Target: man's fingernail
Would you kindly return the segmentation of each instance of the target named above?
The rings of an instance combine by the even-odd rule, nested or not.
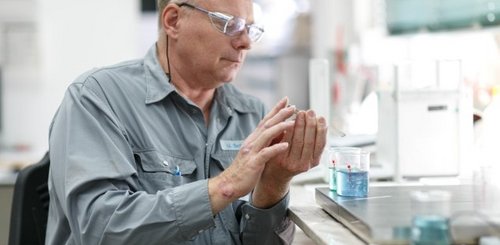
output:
[[[284,103],[288,101],[288,97],[287,96],[283,97],[280,101],[280,103]]]
[[[320,128],[321,127],[325,129],[329,128],[328,127],[328,125],[325,118],[324,117],[320,117],[318,120],[318,124],[320,124]]]

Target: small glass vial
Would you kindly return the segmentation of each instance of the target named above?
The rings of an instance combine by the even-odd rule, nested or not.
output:
[[[369,175],[370,153],[362,151],[357,153],[347,152],[339,153],[337,159],[338,161],[336,169],[336,174],[335,181],[336,179],[337,194],[342,196],[357,197],[364,197],[368,196]]]
[[[330,147],[329,150],[329,164],[328,168],[329,174],[329,188],[332,192],[337,190],[336,169],[338,161],[339,154],[344,153],[359,153],[361,152],[361,148],[353,147]]]

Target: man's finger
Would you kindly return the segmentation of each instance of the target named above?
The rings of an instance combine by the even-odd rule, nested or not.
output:
[[[269,146],[271,141],[287,130],[289,130],[293,127],[294,123],[293,121],[286,121],[277,124],[263,131],[262,132],[259,137],[256,138],[254,142],[251,143],[253,148],[255,151],[259,151],[265,147]]]
[[[301,158],[302,150],[304,143],[304,139],[305,115],[305,111],[301,111],[297,113],[297,118],[296,116],[292,137],[289,154],[289,158],[296,160],[298,160]]]
[[[281,110],[287,106],[288,102],[288,97],[284,97],[273,107],[269,113],[267,113],[261,121],[262,123],[266,123],[269,119],[273,117]]]
[[[316,135],[316,142],[315,140],[314,150],[313,163],[319,163],[321,156],[327,141],[327,129],[328,129],[326,121],[324,117],[320,117],[318,120],[317,124]]]
[[[304,137],[304,146],[302,150],[302,152],[301,159],[309,163],[313,160],[314,151],[316,139],[317,120],[314,111],[310,110],[306,112],[306,121]]]
[[[265,163],[269,161],[272,158],[287,151],[287,150],[289,146],[288,142],[280,142],[282,143],[275,144],[264,148],[257,153],[256,157],[256,161],[259,162]]]
[[[287,107],[283,109],[282,109],[272,117],[264,123],[264,128],[268,128],[278,123],[286,120],[291,117],[294,113],[295,109],[295,107]]]
[[[265,127],[269,127],[270,126],[266,125],[267,121],[271,118],[275,116],[277,114],[284,108],[285,108],[288,103],[288,97],[284,97],[272,108],[270,112],[267,113],[264,117],[259,123],[253,133],[248,136],[246,140],[247,142],[251,142],[258,138],[261,132],[267,128]]]

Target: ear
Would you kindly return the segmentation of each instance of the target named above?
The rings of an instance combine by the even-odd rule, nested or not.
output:
[[[171,38],[176,38],[178,34],[179,19],[180,9],[176,4],[168,4],[164,9],[161,14],[162,14],[162,27],[164,32]]]

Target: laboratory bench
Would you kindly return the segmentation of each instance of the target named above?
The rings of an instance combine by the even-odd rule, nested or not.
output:
[[[336,244],[337,245],[361,245],[365,243],[343,225],[334,219],[317,204],[315,200],[315,188],[320,187],[327,187],[327,184],[323,184],[307,184],[303,185],[295,184],[290,187],[290,197],[289,218],[302,230],[298,232],[302,232],[312,240],[315,244],[324,245]]]
[[[370,244],[409,244],[412,229],[408,226],[411,222],[411,205],[409,196],[412,191],[439,190],[446,190],[452,194],[450,209],[451,213],[450,223],[454,241],[458,244],[480,244],[479,237],[487,238],[494,241],[486,244],[500,244],[500,210],[497,206],[500,202],[500,193],[498,189],[485,188],[478,185],[465,184],[457,181],[450,181],[446,183],[434,184],[428,184],[420,182],[408,182],[404,183],[388,182],[370,182],[370,194],[365,198],[355,198],[338,196],[335,192],[330,191],[327,184],[322,183],[314,184],[292,185],[290,190],[291,200],[289,211],[289,216],[303,232],[317,244],[325,245],[330,244],[347,245]],[[477,213],[480,209],[482,214]]]

